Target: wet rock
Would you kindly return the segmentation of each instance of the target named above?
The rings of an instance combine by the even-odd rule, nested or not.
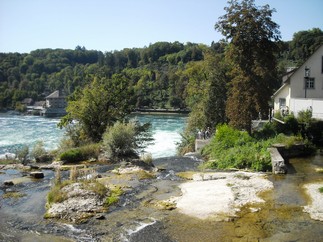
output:
[[[32,172],[31,171],[30,176],[36,179],[39,179],[44,178],[44,173],[42,172]]]
[[[39,166],[37,165],[31,164],[29,165],[31,169],[33,169],[38,170],[39,168]]]
[[[100,220],[104,220],[105,218],[106,217],[102,214],[97,214],[95,217],[95,219]]]
[[[4,185],[7,186],[13,186],[14,185],[13,181],[9,180],[5,181],[4,180]]]
[[[134,159],[132,160],[131,160],[127,162],[123,163],[121,167],[123,166],[126,167],[138,167],[145,170],[152,170],[154,167],[155,166],[151,163],[147,163],[139,159]]]

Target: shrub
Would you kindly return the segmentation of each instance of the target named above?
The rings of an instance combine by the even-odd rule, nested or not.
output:
[[[291,135],[292,134],[298,134],[299,130],[299,125],[297,120],[292,113],[284,117],[283,118],[279,112],[278,112],[273,116],[278,119],[286,123],[284,124],[274,121],[273,123],[273,127],[277,134],[282,133]]]
[[[151,165],[153,161],[152,154],[148,153],[144,153],[144,154],[140,156],[142,157],[140,157],[142,161],[149,165]]]
[[[62,153],[59,158],[63,161],[66,162],[78,162],[83,160],[84,158],[79,148],[75,148],[68,150]]]
[[[62,202],[67,199],[67,195],[65,191],[64,193],[62,190],[62,188],[72,183],[71,181],[67,180],[61,183],[55,184],[51,189],[47,195],[47,203],[49,206],[53,203],[58,203]]]
[[[49,154],[46,151],[44,147],[44,142],[42,141],[37,141],[33,147],[32,152],[31,150],[31,155],[35,160],[37,162],[47,162],[51,160],[52,160],[53,157]]]
[[[109,127],[103,135],[103,149],[106,153],[108,157],[112,159],[125,158],[129,158],[138,157],[136,150],[137,146],[136,141],[136,128],[134,122],[126,123],[116,122],[113,127]]]
[[[271,122],[269,122],[265,124],[262,129],[258,131],[254,131],[252,135],[254,135],[252,136],[258,140],[262,139],[266,139],[270,138],[275,137],[276,133],[276,131],[273,123]]]
[[[177,149],[179,154],[182,155],[183,155],[190,152],[194,152],[195,150],[195,135],[191,134],[188,134],[187,132],[179,134],[181,135],[181,140],[178,144],[177,142]]]
[[[72,148],[65,151],[59,155],[60,160],[65,161],[63,162],[68,162],[72,163],[86,160],[92,158],[93,158],[97,159],[99,155],[100,151],[100,144],[88,144],[83,146],[75,148]]]
[[[267,171],[271,169],[271,161],[270,154],[267,150],[272,144],[277,143],[285,144],[287,148],[293,145],[304,141],[301,136],[288,136],[281,134],[273,138],[262,140],[256,140],[251,137],[245,132],[236,130],[226,125],[223,125],[218,127],[216,134],[209,145],[206,146],[203,150],[203,154],[213,161],[205,163],[204,167],[209,168],[226,169],[230,168],[245,169],[249,169],[259,171]],[[305,143],[307,150],[311,150],[311,146],[305,141]]]
[[[29,153],[29,149],[28,146],[22,146],[22,147],[17,149],[16,152],[16,156],[21,163],[25,165],[27,162]]]

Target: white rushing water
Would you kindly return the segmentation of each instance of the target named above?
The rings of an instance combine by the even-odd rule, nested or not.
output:
[[[36,116],[21,116],[5,114],[0,114],[0,155],[7,153],[15,153],[16,149],[25,145],[31,148],[36,142],[40,140],[44,142],[46,149],[51,150],[57,148],[58,145],[63,136],[65,131],[58,128],[57,125],[60,119],[54,118],[47,118]],[[153,158],[156,158],[172,156],[176,154],[176,143],[180,141],[181,138],[180,133],[184,128],[186,121],[186,116],[180,115],[136,115],[134,116],[139,122],[143,123],[150,122],[152,125],[153,138],[155,139],[154,144],[151,145],[144,151],[152,154]]]

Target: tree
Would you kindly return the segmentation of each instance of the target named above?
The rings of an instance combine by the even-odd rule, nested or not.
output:
[[[291,52],[290,54],[292,59],[298,63],[301,64],[307,60],[315,51],[315,50],[323,44],[323,32],[321,29],[317,28],[313,28],[312,30],[304,31],[300,31],[296,33],[294,33],[292,41],[291,40],[290,45]]]
[[[224,62],[222,54],[214,54],[214,51],[211,51],[205,55],[205,61],[207,65],[208,71],[208,77],[209,83],[204,110],[205,110],[206,127],[210,127],[211,129],[215,128],[218,124],[222,124],[226,122],[226,114],[225,109],[226,111],[227,91],[227,85],[228,79],[227,74],[228,69],[226,63]]]
[[[119,75],[115,75],[110,79],[103,78],[101,79],[95,78],[91,84],[87,86],[81,91],[76,92],[73,98],[68,102],[67,111],[68,114],[61,120],[60,125],[63,126],[73,121],[73,120],[79,122],[81,128],[84,132],[84,134],[94,142],[99,142],[107,127],[113,125],[116,121],[123,120],[126,115],[129,114],[132,109],[130,104],[132,89],[129,85],[129,81],[123,76]]]
[[[276,74],[276,67],[275,52],[279,50],[276,43],[280,38],[279,26],[271,20],[272,14],[275,10],[266,5],[262,7],[257,7],[254,0],[244,0],[240,2],[236,0],[231,0],[228,7],[225,8],[226,14],[220,17],[214,28],[221,32],[230,42],[225,54],[226,61],[231,65],[231,70],[230,74],[232,78],[228,95],[228,99],[226,108],[226,112],[231,124],[237,128],[251,131],[251,121],[258,116],[259,111],[263,116],[267,116],[268,107],[268,103],[277,79]]]

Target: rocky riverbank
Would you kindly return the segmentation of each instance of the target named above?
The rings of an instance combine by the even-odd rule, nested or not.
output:
[[[0,240],[9,241],[18,241],[28,237],[30,241],[38,241],[43,236],[54,242],[58,237],[73,241],[197,241],[201,238],[206,241],[232,240],[236,239],[253,241],[258,239],[289,240],[300,238],[318,238],[321,232],[322,194],[317,191],[323,184],[307,188],[309,196],[313,196],[312,200],[299,201],[296,206],[292,198],[292,205],[281,203],[279,195],[283,193],[283,201],[289,201],[289,194],[298,193],[297,189],[285,196],[284,178],[299,179],[293,174],[276,176],[265,174],[240,171],[224,172],[204,172],[197,170],[201,160],[190,157],[171,157],[153,160],[154,166],[145,166],[138,161],[114,165],[91,164],[90,169],[99,174],[94,180],[106,188],[104,196],[99,196],[88,187],[84,187],[79,181],[70,184],[61,189],[67,196],[64,201],[53,203],[46,212],[47,195],[55,180],[54,170],[37,169],[45,174],[43,178],[35,179],[29,176],[25,177],[26,169],[22,167],[4,166],[0,172],[0,221],[3,226],[0,230]],[[122,194],[108,207],[104,206],[114,187],[122,189]],[[63,181],[70,178],[69,167],[64,167],[62,174]],[[13,185],[7,186],[2,181],[10,179],[14,181]],[[11,192],[21,193],[22,196],[8,197]],[[321,174],[316,172],[313,180],[319,180]],[[287,233],[283,232],[292,229],[299,232]],[[78,169],[89,169],[86,164]],[[44,214],[48,214],[49,219],[44,219]],[[309,218],[307,212],[315,214]],[[22,178],[23,182],[14,182]],[[54,165],[46,168],[54,169]],[[300,184],[296,179],[293,183]],[[315,165],[320,164],[316,159]]]

